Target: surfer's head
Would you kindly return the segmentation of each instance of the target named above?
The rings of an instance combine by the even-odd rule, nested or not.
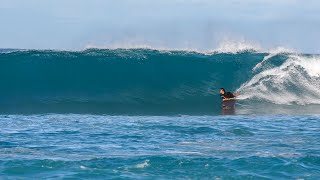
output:
[[[220,88],[220,94],[223,95],[225,94],[225,89],[224,88]]]

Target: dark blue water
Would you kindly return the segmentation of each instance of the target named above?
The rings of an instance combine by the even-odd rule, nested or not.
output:
[[[238,179],[320,179],[320,116],[293,116],[287,115],[257,116],[253,115],[239,116],[125,116],[58,114],[48,114],[44,115],[0,115],[0,177],[14,179],[19,177],[40,179],[80,178],[103,179],[107,178],[134,179]]]
[[[223,53],[204,54],[195,52],[177,51],[163,51],[143,49],[89,50],[72,52],[66,51],[22,50],[5,49],[0,51],[0,179],[193,179],[320,179],[320,59],[318,55],[278,53],[278,54],[253,52]],[[235,108],[223,110],[218,92],[221,86],[232,92],[237,91],[241,94],[237,99]]]

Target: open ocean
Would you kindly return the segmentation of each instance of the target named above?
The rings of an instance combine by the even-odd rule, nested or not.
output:
[[[206,53],[183,51],[169,51],[146,49],[89,49],[81,51],[31,50],[0,49],[0,179],[175,179],[316,179],[320,179],[320,55],[279,52],[266,52],[246,51],[231,53],[214,52]],[[241,92],[235,109],[231,111],[222,110],[219,90],[222,87],[231,92]]]

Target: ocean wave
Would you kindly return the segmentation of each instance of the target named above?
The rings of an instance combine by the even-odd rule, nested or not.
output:
[[[308,104],[320,104],[320,56],[289,55],[283,64],[264,70],[257,74],[239,88],[238,91],[242,92],[243,96],[240,97],[243,99],[258,99],[262,101],[268,101],[272,102],[276,104],[299,104],[303,105]]]
[[[145,49],[163,51],[169,52],[172,51],[177,51],[192,52],[209,55],[216,54],[234,54],[246,52],[259,53],[266,53],[270,54],[265,58],[268,59],[268,56],[274,56],[278,54],[298,54],[299,51],[291,48],[280,46],[275,47],[271,48],[263,48],[260,44],[256,42],[243,39],[234,40],[226,38],[228,39],[223,39],[218,42],[215,48],[205,48],[189,47],[171,48],[164,46],[154,45],[147,43],[128,42],[118,43],[107,45],[103,45],[87,44],[84,49],[105,49],[109,50],[124,49]]]
[[[128,42],[109,44],[111,45],[104,45],[88,44],[82,49],[76,49],[72,50],[68,49],[67,50],[63,49],[0,49],[0,53],[8,53],[20,51],[45,51],[68,52],[85,52],[89,50],[109,50],[113,51],[120,50],[147,50],[145,51],[152,50],[162,52],[176,52],[193,53],[197,53],[206,55],[221,54],[234,54],[247,52],[256,53],[266,53],[270,54],[266,56],[265,59],[272,57],[279,54],[298,54],[298,51],[293,49],[280,46],[273,48],[262,48],[258,43],[245,40],[235,40],[225,39],[220,41],[215,48],[208,48],[186,47],[175,48],[158,45],[154,45],[147,43]]]
[[[221,100],[218,93],[219,88],[223,87],[230,91],[240,91],[241,95],[238,99],[244,99],[249,101],[258,99],[260,103],[268,102],[279,104],[320,104],[319,80],[320,72],[319,68],[320,60],[319,56],[306,55],[293,53],[283,49],[275,50],[274,54],[249,51],[244,51],[236,53],[219,53],[205,54],[193,51],[165,51],[149,49],[89,49],[81,51],[33,50],[14,51],[9,53],[0,53],[0,78],[1,82],[0,97],[1,112],[42,112],[91,113],[97,112],[126,114],[135,113],[140,114],[147,113],[164,114],[162,113],[184,114],[217,112],[221,111]]]
[[[262,67],[262,66],[265,62],[273,57],[277,56],[278,55],[283,55],[298,54],[296,50],[291,49],[282,47],[277,47],[277,48],[269,50],[268,52],[267,50],[268,55],[264,57],[262,61],[256,65],[253,69],[253,71],[258,71],[256,70]]]

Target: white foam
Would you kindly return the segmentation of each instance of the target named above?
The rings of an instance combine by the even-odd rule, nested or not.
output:
[[[203,153],[192,151],[166,151],[166,153],[171,154],[201,154]]]
[[[193,52],[206,55],[211,55],[215,54],[226,53],[235,54],[243,52],[268,53],[269,55],[266,56],[261,64],[265,61],[276,55],[281,54],[297,54],[297,51],[283,47],[278,47],[274,49],[264,49],[260,47],[261,46],[256,43],[254,43],[242,41],[237,42],[235,41],[225,41],[227,42],[222,42],[215,48],[207,49],[189,48],[191,47],[185,48],[170,48],[162,46],[154,46],[147,44],[129,44],[131,43],[125,44],[117,44],[105,46],[94,45],[90,44],[85,46],[84,50],[89,49],[108,49],[112,50],[121,49],[145,49],[163,51],[165,52],[176,51]]]
[[[248,51],[260,53],[270,53],[270,57],[282,53],[287,53],[289,54],[297,52],[295,50],[283,47],[277,47],[273,49],[265,49],[261,47],[258,43],[251,41],[242,39],[238,40],[224,39],[218,43],[217,47],[213,48],[202,48],[202,49],[194,47],[182,47],[172,48],[160,45],[152,45],[147,42],[138,41],[138,42],[133,41],[117,42],[112,44],[106,45],[102,45],[86,44],[85,49],[95,48],[93,49],[112,49],[110,50],[119,49],[147,49],[163,51],[179,51],[194,52],[203,54],[208,55],[223,53],[230,53],[234,54]]]
[[[288,59],[281,66],[265,70],[257,74],[250,80],[243,84],[238,90],[241,94],[240,99],[255,99],[266,100],[278,104],[291,104],[295,103],[304,105],[305,104],[320,104],[320,56],[311,56],[313,57],[298,55],[290,55]]]
[[[150,160],[145,160],[143,163],[135,165],[134,167],[137,168],[144,168],[150,166],[149,161]]]
[[[261,157],[275,157],[290,158],[294,158],[301,157],[302,154],[298,152],[274,152],[266,151],[262,151],[260,152],[256,152],[254,155]]]
[[[289,54],[293,54],[298,51],[284,47],[268,48],[263,48],[259,43],[252,41],[243,39],[235,39],[237,40],[225,38],[219,42],[216,47],[212,48],[212,47],[205,48],[191,47],[189,45],[186,47],[183,46],[179,47],[168,47],[164,45],[152,43],[139,40],[131,40],[115,42],[107,45],[102,45],[91,43],[86,44],[83,48],[75,49],[18,49],[6,51],[0,53],[10,53],[18,51],[51,51],[76,52],[83,51],[89,49],[107,49],[111,50],[122,49],[146,49],[162,51],[168,52],[169,51],[177,51],[194,52],[206,55],[209,55],[223,53],[230,53],[234,54],[248,51],[252,52],[261,53],[269,53],[269,55],[264,58],[266,60],[278,54],[284,53]]]
[[[237,41],[229,40],[224,40],[220,42],[217,48],[213,50],[213,52],[220,53],[235,53],[248,51],[252,51],[257,52],[261,51],[261,48],[259,44],[252,42],[244,40]]]
[[[307,59],[309,60],[304,60],[304,58],[300,56],[295,56],[296,60],[297,59],[296,63],[304,68],[309,75],[310,76],[316,77],[320,77],[320,57],[316,57],[314,56],[310,58]]]

